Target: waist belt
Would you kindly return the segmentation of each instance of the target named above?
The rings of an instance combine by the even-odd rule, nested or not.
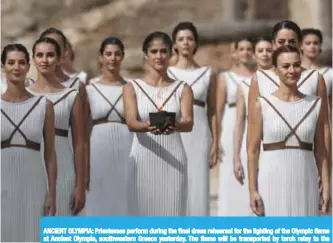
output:
[[[303,150],[312,151],[313,149],[313,144],[311,143],[302,142],[298,145],[285,145],[287,144],[283,141],[279,142],[273,143],[267,143],[263,144],[263,150],[266,151],[278,150],[289,149],[299,149]]]
[[[68,130],[60,129],[56,128],[55,131],[56,136],[67,137],[68,137]]]

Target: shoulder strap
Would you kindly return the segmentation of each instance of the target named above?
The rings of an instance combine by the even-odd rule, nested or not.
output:
[[[76,90],[72,89],[71,90],[57,100],[53,103],[54,106],[58,104],[59,103],[64,99],[71,93],[75,91]]]
[[[279,87],[279,84],[270,76],[265,72],[263,70],[259,70],[260,74],[261,73],[271,81],[275,86]]]
[[[16,131],[20,131],[21,135],[24,137],[26,136],[21,132],[19,128],[26,119],[39,103],[43,97],[44,96],[40,96],[38,99],[32,106],[20,121],[17,125],[13,122],[11,118],[1,109],[2,114],[6,117],[11,124],[15,127],[14,131],[11,133],[10,138],[11,139],[15,133]]]
[[[142,87],[141,84],[140,86],[136,80],[133,80],[133,81],[141,90],[145,95],[151,102],[156,108],[159,111],[161,111],[170,99],[172,96],[177,90],[180,86],[180,85],[184,83],[183,81],[180,81],[177,85],[172,91],[169,95],[165,100],[161,106],[159,108],[156,104],[151,98],[148,94]]]
[[[209,69],[209,67],[206,67],[205,70],[200,73],[201,74],[197,76],[190,86],[193,87],[204,75]],[[168,68],[168,72],[173,76],[175,80],[181,80],[169,69]]]
[[[260,97],[265,100],[269,105],[285,123],[290,129],[290,130],[294,129],[292,127],[289,123],[284,117],[278,110],[266,97],[262,96]]]
[[[314,70],[313,70],[302,80],[301,81],[298,85],[298,88],[302,86],[310,77],[311,75],[312,77],[312,74],[316,71]]]
[[[177,85],[172,91],[166,99],[158,110],[161,111],[163,108],[165,106],[172,96],[177,90],[180,86],[181,85],[183,84],[183,81],[182,81],[177,84]]]
[[[230,71],[228,72],[227,73],[228,77],[230,78],[235,85],[239,85],[238,84],[234,77],[232,76]]]
[[[250,85],[244,80],[241,82],[248,87],[250,88]]]
[[[70,88],[74,87],[74,85],[75,85],[78,80],[79,82],[79,78],[77,77],[76,77],[69,87]]]
[[[158,106],[156,104],[151,98],[148,94],[143,88],[140,84],[139,86],[139,83],[135,80],[132,81],[141,89],[141,90],[150,101],[156,108],[158,110],[159,110]]]
[[[290,134],[288,135],[286,139],[288,139],[291,135],[294,131],[295,132],[298,128],[303,122],[311,113],[313,111],[317,104],[320,99],[320,97],[317,97],[317,98],[313,104],[308,111],[303,117],[292,130]]]

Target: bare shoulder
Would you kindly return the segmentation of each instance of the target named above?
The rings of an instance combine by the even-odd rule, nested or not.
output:
[[[135,90],[133,85],[132,82],[129,82],[123,85],[123,94],[126,95],[135,95]]]

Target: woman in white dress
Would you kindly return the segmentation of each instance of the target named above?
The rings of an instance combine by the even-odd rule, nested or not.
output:
[[[72,45],[68,39],[66,38],[67,47],[64,55],[64,59],[62,65],[63,72],[69,77],[73,79],[74,78],[79,78],[79,79],[82,83],[86,85],[87,83],[88,78],[87,77],[87,73],[83,71],[77,71],[74,65],[75,59],[75,53]],[[77,88],[79,84],[76,84]]]
[[[54,131],[54,112],[52,103],[45,98],[32,96],[25,88],[25,79],[30,67],[29,60],[29,54],[26,48],[20,44],[11,44],[4,47],[1,58],[2,68],[6,76],[8,87],[1,97],[1,242],[20,242],[24,241],[33,242],[38,242],[40,238],[40,217],[45,216],[54,216],[56,211],[56,190],[57,168],[56,155],[54,145],[55,136]],[[43,154],[41,150],[42,145],[44,148]]]
[[[323,77],[325,81],[329,107],[328,112],[328,116],[331,120],[332,108],[332,76],[333,72],[332,68],[320,65],[320,59],[321,47],[323,40],[322,32],[318,29],[309,28],[302,30],[302,41],[301,45],[302,57],[302,66],[307,69],[313,69],[317,70]],[[332,149],[329,154],[329,158],[332,158]],[[330,119],[330,127],[332,130],[332,123]],[[331,159],[328,161],[332,161]]]
[[[332,78],[333,72],[332,68],[320,65],[320,59],[321,47],[323,40],[322,32],[318,29],[307,28],[302,30],[302,41],[301,45],[302,57],[302,66],[307,69],[314,69],[319,71],[319,72],[324,78],[326,84],[326,88],[330,106],[329,112],[332,108]]]
[[[71,77],[65,74],[63,70],[62,63],[66,61],[67,43],[67,38],[61,30],[54,28],[48,28],[41,33],[40,38],[47,37],[52,39],[56,41],[60,47],[60,61],[56,67],[56,76],[62,85],[68,88],[72,88],[78,91],[81,99],[81,104],[82,108],[81,115],[82,115],[81,122],[89,120],[88,113],[89,105],[86,100],[88,100],[86,91],[85,86],[78,77]],[[84,147],[84,174],[85,185],[86,189],[89,189],[89,162],[90,139],[87,124],[88,123],[84,122],[83,123],[85,135],[83,139]],[[69,138],[72,144],[72,136],[71,138],[72,133],[70,132]],[[71,132],[71,126],[69,130]]]
[[[233,149],[233,136],[236,117],[236,96],[238,85],[244,81],[249,82],[253,73],[251,67],[253,56],[253,46],[252,41],[248,38],[241,38],[235,42],[235,47],[238,63],[233,69],[220,75],[217,84],[217,120],[219,132],[218,133],[220,144],[223,150],[222,160],[220,165],[219,182],[219,216],[233,216],[239,214],[238,201],[237,197],[234,192],[239,188],[239,184],[234,176]]]
[[[90,185],[90,189],[87,195],[87,201],[85,210],[87,216],[130,216],[134,213],[131,204],[136,200],[133,198],[134,188],[134,163],[130,160],[129,156],[133,139],[133,133],[131,133],[125,123],[122,93],[123,85],[127,83],[120,75],[121,63],[124,57],[124,45],[117,37],[108,37],[101,43],[100,52],[100,60],[103,65],[102,76],[99,82],[91,84],[87,86],[87,92],[89,100],[91,117],[91,133],[90,172],[91,178]]]
[[[255,115],[248,120],[249,131],[248,136],[248,163],[249,181],[250,203],[254,214],[260,216],[317,216],[319,213],[318,206],[321,213],[327,213],[330,199],[329,170],[329,165],[324,138],[324,130],[327,108],[323,103],[321,97],[303,94],[298,88],[298,84],[302,71],[300,54],[298,48],[291,46],[282,46],[274,51],[272,61],[280,80],[279,89],[271,94],[264,95],[257,99],[254,108]],[[321,174],[323,188],[321,201],[317,182],[318,174]],[[261,139],[263,143],[263,150],[260,159],[260,167],[258,164]]]
[[[172,37],[175,51],[178,56],[177,62],[173,66],[168,68],[168,74],[172,79],[185,81],[192,88],[194,96],[194,125],[191,133],[181,133],[182,138],[188,160],[188,211],[187,216],[209,216],[209,167],[212,168],[216,165],[218,158],[218,150],[219,144],[216,124],[216,75],[212,73],[211,68],[205,66],[201,67],[195,62],[194,57],[198,44],[198,34],[195,26],[189,22],[181,22],[173,29]]]
[[[55,70],[60,60],[60,47],[52,38],[43,37],[35,42],[33,49],[33,58],[38,74],[36,82],[28,88],[30,92],[37,96],[45,96],[53,103],[55,115],[55,132],[56,136],[55,145],[57,156],[58,171],[57,192],[57,216],[64,216],[77,215],[82,209],[85,203],[85,197],[83,171],[84,167],[83,144],[84,133],[82,125],[82,114],[81,99],[78,98],[78,93],[76,90],[63,87],[56,76]],[[73,154],[68,136],[70,126],[72,127],[72,131],[74,154]]]
[[[247,127],[248,105],[248,95],[250,84],[250,80],[245,80],[238,84],[236,103],[236,117],[234,133],[234,175],[236,179],[239,183],[239,187],[237,189],[235,197],[237,197],[237,202],[238,212],[237,216],[247,216],[251,215],[251,210],[249,206],[248,178],[247,167],[247,158],[246,141]],[[273,49],[270,37],[259,37],[254,44],[254,58],[257,64],[259,70],[270,70],[272,67],[272,57]]]
[[[280,82],[276,73],[272,71],[262,71],[260,69],[252,79],[249,91],[249,101],[248,105],[249,109],[249,120],[252,115],[256,119],[256,112],[253,110],[258,96],[270,94],[274,92],[279,88]],[[327,92],[324,78],[319,72],[315,70],[302,68],[301,77],[298,82],[298,87],[301,92],[308,95],[315,95],[321,97],[323,105],[329,109],[328,104]],[[301,30],[297,24],[289,20],[285,20],[277,23],[273,28],[272,32],[273,44],[273,48],[276,49],[281,46],[286,45],[290,45],[299,48],[301,44],[302,36]],[[327,151],[331,151],[331,138],[329,117],[327,113],[326,121],[324,126],[325,134],[325,144]]]
[[[167,74],[167,70],[172,50],[172,41],[168,35],[162,32],[153,32],[147,36],[144,41],[142,50],[145,56],[145,73],[143,78],[134,80],[124,86],[123,92],[125,111],[125,117],[129,130],[135,133],[130,156],[134,160],[136,168],[135,176],[136,190],[137,215],[142,216],[185,216],[187,203],[187,159],[180,133],[185,132],[191,132],[193,125],[193,93],[191,88],[183,82],[171,79]],[[156,122],[150,119],[150,113],[163,112],[161,111],[172,112],[176,115],[176,119],[175,124],[171,121],[163,123],[161,128]]]

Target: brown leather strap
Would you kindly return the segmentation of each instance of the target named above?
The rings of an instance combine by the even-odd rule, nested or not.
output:
[[[266,97],[262,97],[272,108],[277,114],[285,123],[290,129],[290,133],[287,135],[283,141],[272,143],[267,144],[263,144],[264,150],[273,150],[291,148],[295,148],[312,151],[313,146],[312,143],[303,142],[297,134],[296,131],[298,128],[303,122],[311,113],[320,99],[320,97],[318,97],[308,111],[297,124],[293,129],[292,127],[283,116],[277,109]],[[287,143],[288,139],[293,135],[294,135],[298,141],[299,145],[287,145]]]
[[[17,146],[24,147],[30,147],[36,150],[39,150],[40,146],[39,143],[37,143],[28,139],[26,135],[20,130],[20,127],[26,119],[31,113],[39,103],[43,97],[42,96],[38,98],[38,99],[32,106],[28,111],[23,117],[17,125],[13,122],[13,121],[6,113],[2,108],[1,110],[2,114],[6,117],[9,122],[14,126],[14,129],[8,139],[2,141],[1,144],[2,148],[8,147],[10,147],[12,146],[11,141],[16,132],[19,132],[22,136],[24,139],[26,144],[24,145],[16,145],[17,148]],[[38,147],[39,145],[39,149]]]
[[[114,111],[115,111],[119,117],[122,123],[125,123],[125,119],[116,108],[117,103],[121,100],[122,96],[122,94],[118,97],[114,104],[111,103],[103,93],[99,90],[95,84],[92,84],[92,85],[95,89],[102,97],[111,107],[107,114],[104,118],[102,118],[100,119],[108,120],[108,118],[113,110]]]
[[[11,144],[9,140],[8,139],[6,140],[1,142],[1,149],[3,149],[13,147],[19,147],[26,148],[38,151],[40,151],[40,147],[41,147],[39,143],[36,143],[32,141],[27,141],[27,143],[25,145],[21,144]]]
[[[204,75],[209,69],[209,67],[208,67],[199,75],[198,75],[196,79],[192,82],[190,86],[193,87]],[[173,76],[175,80],[181,80],[179,79],[178,79],[176,75],[169,69],[168,68],[168,72]]]
[[[296,131],[298,128],[303,122],[311,113],[313,111],[317,104],[320,99],[320,97],[318,97],[314,103],[310,108],[308,111],[303,117],[291,131],[286,138],[285,141],[287,141],[289,137],[293,134],[296,135]],[[299,140],[300,143],[303,141]]]
[[[301,82],[297,85],[299,89],[309,78],[310,78],[315,71],[316,70],[312,70],[302,81],[301,79]]]
[[[78,80],[79,82],[79,78],[76,77],[69,87],[70,88],[71,88],[75,85]]]
[[[142,86],[138,84],[139,83],[134,80],[133,81],[142,91],[151,102],[156,108],[159,111],[161,111],[170,99],[172,96],[177,90],[180,86],[182,83],[183,85],[183,81],[179,82],[177,85],[172,91],[169,95],[165,100],[161,106],[162,107],[158,107],[156,104],[148,94],[142,87]]]
[[[265,100],[277,114],[285,123],[288,126],[291,131],[293,131],[293,128],[292,127],[284,117],[277,109],[267,98],[263,96],[264,97],[260,97]],[[297,134],[294,134],[299,142],[300,141],[301,141]]]
[[[75,90],[73,89],[71,90],[65,94],[53,103],[54,107],[56,105],[66,98],[70,93],[75,92]]]
[[[64,137],[68,137],[68,130],[60,129],[56,128],[55,131],[55,135],[58,136]]]
[[[259,70],[259,72],[260,72],[265,76],[274,84],[275,84],[275,86],[279,87],[279,84],[270,76],[265,72],[263,70]]]
[[[313,145],[312,143],[300,142],[299,146],[291,145],[286,145],[286,142],[284,141],[280,141],[282,142],[270,143],[264,143],[263,146],[263,150],[266,151],[280,150],[287,149],[299,149],[303,150],[312,151],[313,149]]]
[[[194,105],[196,105],[200,107],[205,107],[205,102],[202,102],[204,101],[194,99]]]

